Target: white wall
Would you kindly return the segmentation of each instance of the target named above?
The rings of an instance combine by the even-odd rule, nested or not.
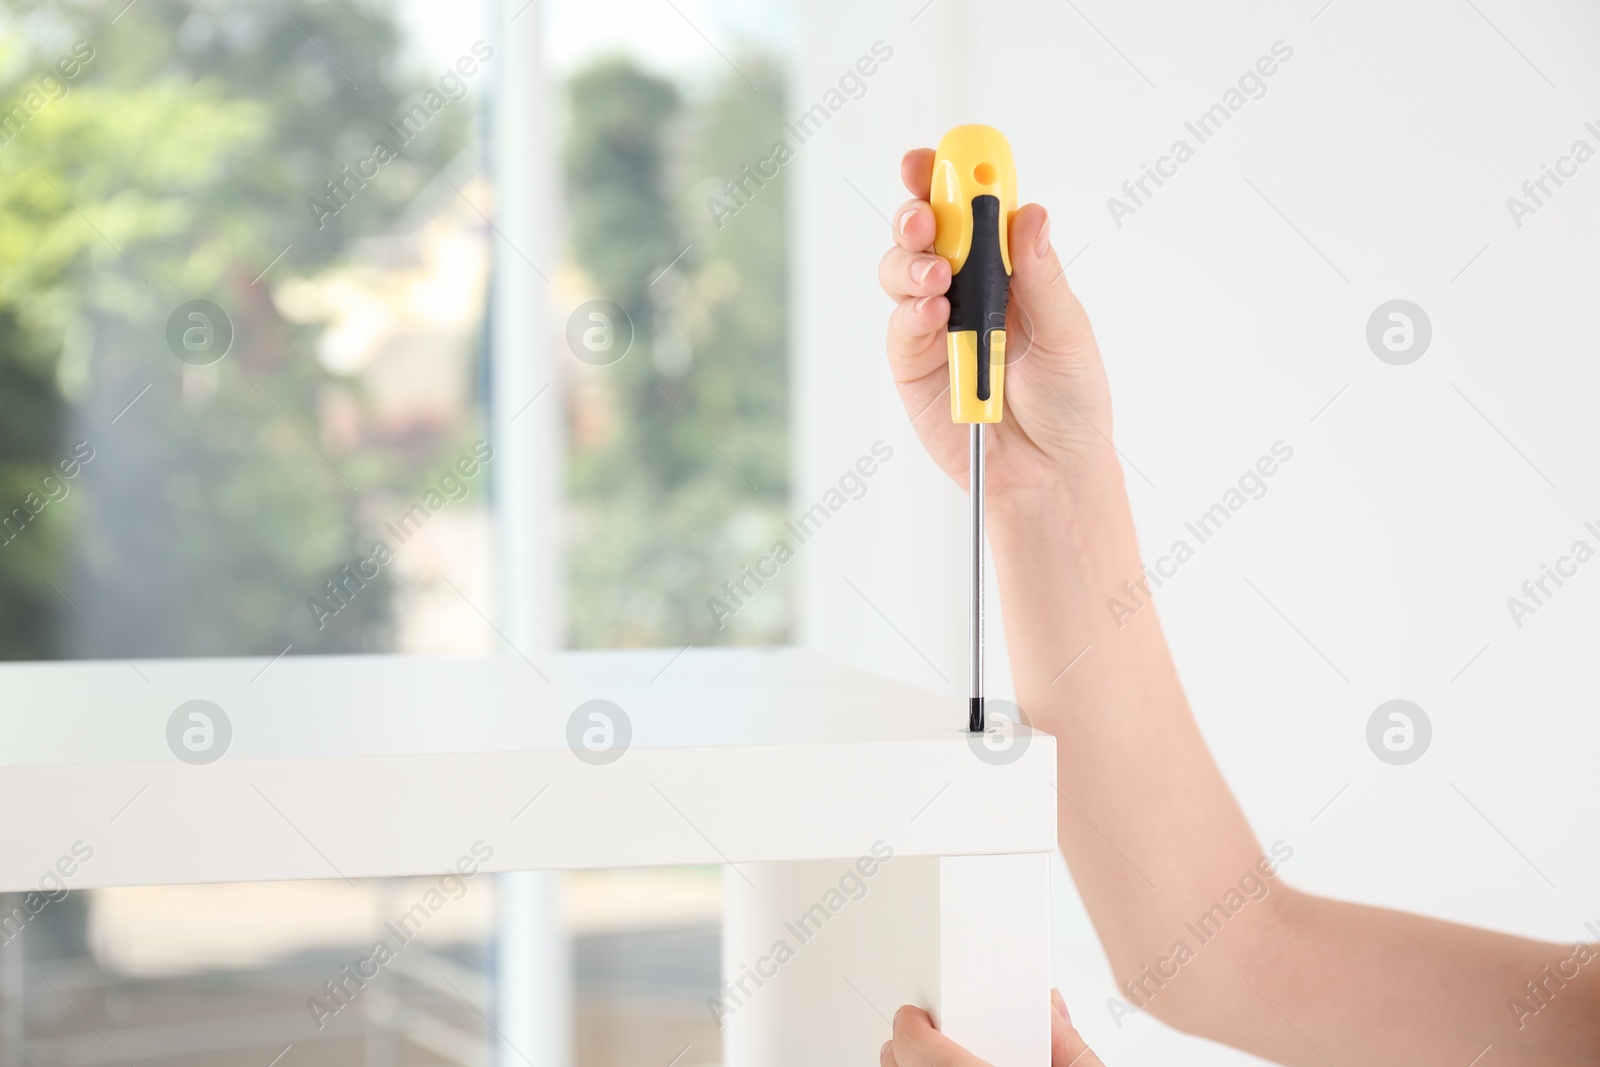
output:
[[[1049,206],[1059,249],[1078,258],[1070,277],[1093,315],[1114,383],[1120,448],[1147,478],[1127,472],[1148,561],[1280,439],[1295,457],[1161,592],[1159,604],[1201,725],[1262,838],[1296,847],[1285,876],[1308,889],[1556,940],[1575,940],[1600,912],[1590,758],[1600,740],[1594,709],[1600,561],[1589,564],[1518,630],[1505,600],[1565,550],[1600,513],[1595,419],[1600,365],[1593,359],[1600,159],[1589,163],[1518,229],[1505,201],[1580,138],[1599,149],[1600,12],[1577,2],[1332,0],[1294,3],[965,2],[908,0],[888,8],[827,0],[807,3],[794,97],[808,105],[879,38],[895,50],[868,90],[797,151],[797,506],[809,504],[877,437],[894,444],[896,457],[801,555],[804,643],[950,695],[957,722],[964,684],[963,496],[920,454],[893,393],[880,348],[887,306],[874,276],[900,189],[897,158],[958,122],[988,121],[1011,136],[1024,198]],[[1175,1035],[1147,1017],[1112,1026],[1109,973],[1062,868],[1054,965],[1080,1026],[1112,1067],[1149,1063],[1238,1064],[1251,1059]],[[1147,205],[1116,227],[1105,201],[1169,145],[1279,39],[1294,55]],[[1377,704],[1401,696],[1421,704],[1436,731],[1429,754],[1410,767],[1384,765],[1366,748],[1365,722]],[[1380,363],[1364,342],[1368,315],[1393,297],[1421,304],[1434,324],[1431,350],[1409,367]],[[848,577],[906,637],[900,638],[843,580]]]

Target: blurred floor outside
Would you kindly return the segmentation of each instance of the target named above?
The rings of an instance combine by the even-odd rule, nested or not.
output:
[[[370,1067],[489,1067],[496,1037],[492,1022],[492,931],[496,907],[494,882],[473,880],[408,935],[409,940],[359,988],[343,975],[383,937],[395,943],[394,923],[436,884],[431,878],[351,883],[341,881],[119,889],[86,892],[86,941],[76,953],[50,943],[51,927],[32,924],[0,954],[0,1059],[10,1067],[85,1067],[132,1062],[144,1067],[313,1067],[354,1064]],[[720,1061],[720,1038],[704,1006],[719,981],[720,873],[713,868],[569,873],[563,880],[563,918],[573,942],[574,1040],[579,1067],[649,1064],[707,1067]],[[327,994],[325,983],[344,980],[344,1005]],[[332,1012],[318,1020],[307,1002],[314,996]]]

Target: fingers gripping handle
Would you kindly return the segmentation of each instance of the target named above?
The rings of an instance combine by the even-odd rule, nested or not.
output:
[[[958,423],[998,423],[1002,418],[1006,336],[1005,325],[1011,267],[1008,240],[1008,224],[1017,207],[1016,179],[1010,146],[1001,132],[983,125],[965,125],[948,131],[935,153],[930,198],[936,221],[935,251],[950,260],[952,271],[948,341],[952,420]]]

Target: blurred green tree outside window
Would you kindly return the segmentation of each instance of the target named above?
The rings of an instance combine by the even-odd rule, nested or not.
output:
[[[322,623],[309,604],[370,551],[374,537],[484,433],[476,397],[477,324],[443,330],[435,352],[453,352],[467,401],[443,417],[396,409],[376,376],[333,365],[327,354],[342,291],[368,294],[409,271],[443,218],[481,219],[459,199],[475,191],[474,115],[491,82],[481,73],[368,181],[347,182],[349,173],[436,84],[441,72],[407,53],[394,7],[351,0],[282,0],[254,6],[211,0],[141,0],[137,7],[69,0],[0,0],[0,517],[13,520],[0,533],[0,659],[259,654],[384,650],[394,646],[393,586],[384,578],[365,584]],[[213,366],[189,366],[167,348],[168,319],[181,303],[210,300],[231,322],[233,347]],[[326,182],[340,182],[350,202],[331,218],[310,208],[314,201],[337,205]],[[79,445],[93,455],[70,480],[52,473]]]
[[[750,561],[768,550],[789,515],[787,191],[783,174],[756,190],[734,217],[713,221],[705,201],[726,196],[721,183],[767,154],[783,132],[784,76],[778,58],[745,53],[703,100],[690,100],[674,84],[623,55],[598,59],[570,78],[564,167],[571,302],[597,297],[620,304],[635,327],[633,348],[615,364],[594,367],[573,359],[568,402],[568,642],[576,647],[663,646],[785,642],[791,635],[792,597],[787,574],[767,582],[734,619],[720,623],[706,605]]]

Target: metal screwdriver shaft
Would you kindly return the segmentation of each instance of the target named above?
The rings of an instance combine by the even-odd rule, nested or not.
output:
[[[984,424],[1002,421],[1008,299],[1011,272],[1007,228],[1017,206],[1016,180],[1010,147],[1003,135],[991,127],[967,124],[948,131],[934,155],[929,198],[935,217],[934,250],[951,263],[947,337],[952,421],[969,424],[970,575],[969,590],[969,732],[985,731],[984,492]]]
[[[985,636],[984,631],[984,440],[982,423],[971,423],[970,428],[969,459],[969,485],[971,569],[969,635],[970,643],[969,690],[969,732],[981,733],[985,730],[984,661]]]

